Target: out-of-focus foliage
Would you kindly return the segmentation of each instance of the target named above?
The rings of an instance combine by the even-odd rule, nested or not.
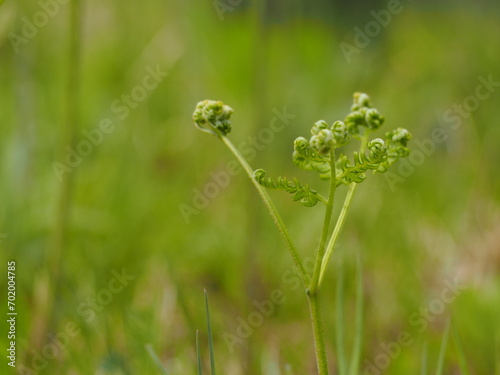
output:
[[[270,175],[295,175],[303,182],[317,177],[305,171],[298,172],[291,160],[293,139],[308,132],[312,122],[321,117],[330,124],[344,116],[353,91],[368,92],[385,118],[386,127],[412,129],[411,155],[386,173],[375,176],[358,188],[336,255],[343,264],[347,318],[354,312],[356,258],[362,256],[365,308],[362,360],[373,361],[404,330],[413,341],[387,367],[385,374],[414,374],[419,365],[424,341],[428,343],[428,364],[436,363],[447,316],[451,316],[471,373],[491,374],[498,359],[500,292],[499,102],[500,62],[498,8],[497,2],[441,2],[401,1],[395,14],[386,2],[364,2],[357,7],[333,3],[244,1],[221,12],[211,2],[157,1],[137,2],[82,0],[83,35],[80,60],[79,123],[72,146],[68,140],[66,80],[73,67],[67,65],[69,4],[59,0],[35,2],[6,0],[0,9],[0,264],[17,261],[17,362],[32,369],[38,354],[73,322],[79,329],[56,358],[47,360],[45,373],[152,374],[158,369],[144,346],[150,343],[171,374],[190,374],[196,371],[195,332],[199,327],[204,359],[207,355],[203,288],[208,289],[218,372],[230,374],[276,374],[290,364],[294,374],[313,373],[314,356],[305,300],[287,252],[248,181],[219,142],[196,131],[190,117],[195,103],[208,98],[217,98],[234,107],[232,139],[256,169],[263,166]],[[313,228],[322,220],[321,213],[292,203],[287,195],[271,192],[304,257],[312,256],[318,242]],[[247,337],[229,346],[224,334],[236,335],[240,326],[277,289],[283,293],[282,301]],[[323,284],[325,327],[331,338],[327,349],[334,362],[335,272],[329,272]],[[54,252],[62,202],[69,209],[62,253]],[[441,311],[438,303],[444,290],[457,283],[466,287]],[[445,360],[445,374],[459,371],[457,350],[450,344]],[[72,179],[67,201],[59,197],[66,178]],[[118,293],[116,278],[124,272],[129,278]],[[6,335],[1,334],[0,348],[8,348]],[[346,327],[347,349],[351,347],[349,323]],[[6,296],[4,275],[0,292]],[[67,169],[54,169],[54,161]],[[437,312],[426,316],[424,308]],[[324,184],[318,177],[314,187]]]

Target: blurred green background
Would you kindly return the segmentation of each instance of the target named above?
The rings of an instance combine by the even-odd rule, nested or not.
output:
[[[294,115],[284,130],[256,150],[251,167],[264,168],[273,176],[299,177],[321,192],[327,187],[315,174],[297,170],[290,160],[294,138],[307,135],[312,124],[321,118],[331,123],[348,114],[353,91],[367,92],[387,121],[381,133],[401,125],[413,133],[414,162],[405,170],[393,169],[399,182],[391,184],[384,175],[372,176],[359,187],[323,289],[325,327],[332,370],[335,363],[335,302],[338,261],[345,273],[346,338],[352,342],[356,260],[360,255],[364,272],[365,305],[362,361],[372,361],[382,352],[381,344],[393,342],[403,330],[410,333],[412,341],[382,374],[417,374],[424,345],[428,345],[429,369],[434,369],[447,317],[451,317],[461,338],[471,374],[499,374],[500,304],[499,88],[494,84],[478,90],[484,79],[500,83],[500,5],[492,1],[401,1],[383,27],[373,14],[388,14],[389,2],[279,1],[81,1],[81,9],[72,20],[82,23],[79,55],[71,51],[70,2],[49,0],[38,2],[6,0],[0,9],[0,124],[0,167],[1,299],[6,300],[6,263],[13,258],[17,263],[17,369],[6,373],[30,373],[21,366],[48,374],[160,374],[144,346],[150,343],[170,374],[195,374],[195,332],[199,328],[204,359],[208,359],[203,290],[209,291],[218,371],[225,374],[311,374],[316,370],[306,298],[293,277],[291,258],[244,173],[232,176],[224,188],[213,189],[213,175],[225,170],[232,157],[217,139],[198,132],[190,117],[198,100],[219,99],[234,108],[232,139],[237,146],[270,125],[279,110]],[[271,193],[304,257],[313,256],[321,230],[322,209],[297,206],[286,193]],[[240,321],[256,310],[253,301],[267,301],[275,288],[282,291],[286,300],[232,351],[223,338],[236,333]],[[420,332],[409,320],[421,308],[427,308],[456,277],[466,288]],[[450,343],[446,356],[445,374],[459,374],[456,348]],[[62,174],[58,168],[79,145],[86,155]],[[155,89],[150,86],[151,69],[166,73]],[[437,127],[446,133],[445,143],[428,142]],[[133,276],[116,293],[116,272]],[[8,348],[6,319],[2,318],[1,349]],[[102,119],[110,119],[112,131],[97,135]],[[96,143],[85,150],[86,131],[95,134]],[[347,57],[341,47],[344,42],[358,49]],[[68,322],[79,332],[65,341]],[[209,187],[211,198],[205,202],[197,195]],[[51,359],[51,354],[50,345],[60,345]],[[359,37],[360,30],[374,36]]]

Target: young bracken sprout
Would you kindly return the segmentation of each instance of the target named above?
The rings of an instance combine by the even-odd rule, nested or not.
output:
[[[294,261],[308,298],[314,337],[318,374],[323,375],[329,374],[319,300],[319,293],[326,268],[346,218],[356,186],[365,180],[370,170],[373,174],[386,172],[397,160],[408,156],[410,151],[407,147],[411,135],[406,129],[400,128],[385,133],[384,138],[370,138],[371,134],[378,130],[384,123],[384,118],[372,105],[369,96],[363,93],[355,93],[350,113],[341,121],[336,121],[331,125],[322,119],[312,125],[310,138],[299,137],[294,142],[293,161],[298,167],[318,173],[320,178],[329,182],[329,189],[326,197],[295,178],[291,179],[280,177],[273,179],[268,177],[263,169],[253,170],[237,149],[226,136],[231,130],[230,120],[233,110],[219,101],[206,100],[198,103],[193,115],[194,124],[202,131],[216,136],[225,144],[238,160],[256,188],[282,236]],[[325,205],[325,213],[321,239],[317,250],[313,274],[306,272],[301,258],[280,216],[265,189],[282,190],[292,194],[292,199],[308,207],[313,207],[320,202]],[[341,185],[348,185],[349,189],[333,231],[330,228],[336,189]],[[347,155],[342,148],[354,141],[359,142],[359,150]]]

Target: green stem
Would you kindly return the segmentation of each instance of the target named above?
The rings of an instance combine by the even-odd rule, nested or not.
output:
[[[353,182],[351,184],[346,197],[340,214],[336,224],[331,238],[329,242],[321,265],[321,269],[319,279],[319,285],[321,285],[326,269],[328,263],[333,252],[333,250],[337,241],[346,219],[349,208],[351,204],[353,195],[356,188],[357,184]]]
[[[311,282],[307,291],[314,337],[316,357],[318,370],[318,375],[328,375],[328,362],[326,352],[325,338],[322,323],[319,301],[319,282],[322,260],[324,256],[325,248],[331,220],[333,210],[336,187],[335,160],[335,154],[333,149],[330,154],[331,177],[330,181],[328,199],[326,203],[326,207],[324,220],[320,243],[318,247],[313,275]]]
[[[307,287],[309,280],[309,276],[306,271],[296,248],[289,235],[285,225],[282,219],[269,196],[262,186],[255,180],[252,169],[246,160],[239,151],[226,136],[218,134],[219,137],[234,155],[241,165],[254,185],[267,208],[274,222],[282,236],[283,239],[287,245],[289,251],[298,270],[300,278],[305,287]]]
[[[334,150],[332,150],[330,154],[330,158],[331,176],[329,188],[328,200],[327,200],[323,227],[316,257],[314,270],[312,279],[308,290],[308,294],[313,295],[318,292],[320,275],[322,263],[324,257],[327,240],[334,204],[334,198],[336,190],[335,158]]]
[[[313,295],[309,294],[308,299],[310,310],[311,321],[313,326],[313,333],[314,339],[318,373],[320,375],[327,375],[329,374],[324,333],[321,315],[321,310],[319,300],[319,294],[317,293]]]
[[[326,268],[330,259],[337,241],[346,219],[349,208],[351,204],[353,195],[357,185],[357,183],[352,182],[345,199],[342,209],[327,247],[324,256],[321,260],[320,273],[319,272],[318,288],[320,287],[325,274]],[[368,138],[370,131],[366,129],[361,139],[361,145],[359,151],[360,153],[364,153],[368,142]],[[335,167],[331,170],[335,171]]]
[[[365,152],[368,141],[368,137],[370,132],[370,130],[366,129],[361,139],[360,152]]]

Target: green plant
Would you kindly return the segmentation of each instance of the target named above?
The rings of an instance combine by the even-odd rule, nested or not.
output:
[[[259,169],[254,171],[239,151],[226,136],[231,130],[232,108],[219,101],[206,100],[198,103],[193,115],[194,124],[202,131],[218,137],[229,149],[240,163],[256,188],[285,242],[296,266],[308,298],[315,346],[318,371],[320,375],[325,375],[329,373],[321,315],[320,300],[320,289],[330,259],[343,226],[357,185],[365,180],[369,171],[373,173],[383,173],[400,158],[409,156],[407,145],[412,135],[405,129],[399,128],[385,134],[385,139],[377,138],[369,140],[370,135],[381,127],[385,120],[372,105],[369,96],[363,93],[355,93],[351,111],[343,121],[336,121],[331,125],[321,119],[312,126],[310,138],[298,137],[294,143],[293,161],[298,167],[318,173],[320,178],[329,182],[329,189],[326,197],[295,179],[291,180],[281,176],[275,180],[266,177],[266,171]],[[320,203],[325,205],[325,214],[320,243],[317,250],[314,269],[311,275],[305,271],[302,259],[294,244],[282,219],[265,188],[283,190],[293,195],[292,199],[308,207],[312,207]],[[348,185],[349,189],[333,230],[330,230],[336,190],[341,185]],[[354,140],[360,141],[359,149],[350,157],[341,149]],[[351,366],[351,373],[355,373],[356,364]],[[359,357],[359,353],[355,352],[353,362]]]
[[[209,352],[210,362],[210,375],[216,375],[215,366],[215,359],[213,347],[213,335],[211,323],[209,307],[208,302],[208,295],[205,289],[204,293],[206,321],[207,325],[208,339]],[[146,344],[146,350],[160,372],[164,375],[168,375],[167,370],[157,355],[153,348],[151,344]],[[199,332],[197,329],[196,334],[196,339],[195,343],[196,349],[196,359],[197,375],[203,375],[203,368],[201,356],[201,352],[199,338]]]

